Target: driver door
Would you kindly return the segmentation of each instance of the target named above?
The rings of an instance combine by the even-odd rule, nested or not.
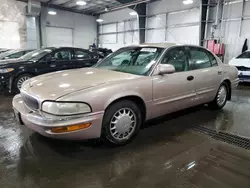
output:
[[[172,74],[158,75],[153,76],[153,103],[154,109],[152,114],[153,118],[167,114],[173,112],[193,106],[196,95],[193,71],[189,69],[190,65],[190,61],[185,47],[176,47],[167,51],[161,61],[161,64],[172,64],[175,68],[176,72]]]
[[[71,69],[75,68],[73,67],[72,58],[72,54],[73,54],[71,49],[59,49],[61,50],[57,50],[54,52],[45,57],[45,59],[41,61],[43,65],[39,71],[40,71],[40,74],[42,74],[57,71]]]

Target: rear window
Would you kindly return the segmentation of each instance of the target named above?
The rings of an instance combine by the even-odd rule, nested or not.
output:
[[[245,52],[238,56],[236,59],[249,59],[250,57],[250,51],[246,51],[248,52]]]

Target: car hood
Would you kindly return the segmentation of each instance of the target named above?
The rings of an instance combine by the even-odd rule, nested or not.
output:
[[[231,61],[230,59],[229,65],[236,66],[237,67],[241,66],[245,67],[250,68],[250,59],[232,59]]]
[[[24,83],[22,87],[22,91],[32,96],[41,100],[55,100],[61,97],[66,95],[77,91],[86,89],[101,85],[108,84],[119,81],[124,80],[129,80],[137,78],[142,76],[140,76],[108,70],[95,68],[85,68],[81,69],[77,69],[64,71],[55,72],[35,77],[30,79]]]
[[[6,67],[10,65],[10,66],[14,64],[20,64],[28,62],[27,60],[19,59],[9,59],[7,60],[0,60],[0,67]]]

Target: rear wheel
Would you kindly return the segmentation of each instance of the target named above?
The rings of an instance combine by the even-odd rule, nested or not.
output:
[[[14,80],[13,85],[13,90],[16,92],[20,92],[21,87],[24,82],[32,77],[32,75],[28,74],[24,74],[20,75]]]
[[[229,88],[227,84],[226,83],[222,83],[219,88],[217,94],[215,98],[209,105],[211,108],[216,109],[220,109],[224,107],[227,101],[229,93]]]
[[[120,145],[124,145],[130,142],[138,132],[140,128],[142,122],[142,118],[141,111],[137,105],[133,102],[128,100],[123,100],[115,103],[110,106],[106,111],[103,120],[102,139],[106,144],[119,146]]]

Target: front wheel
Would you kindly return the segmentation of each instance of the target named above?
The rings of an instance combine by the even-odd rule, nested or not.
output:
[[[138,132],[140,128],[140,126],[142,122],[142,116],[140,108],[133,102],[128,100],[123,100],[115,103],[110,106],[106,111],[103,120],[102,136],[102,140],[108,145],[114,145],[118,146],[120,145],[124,145],[130,142],[135,136]]]
[[[14,80],[13,85],[13,89],[14,91],[19,93],[23,83],[27,80],[31,78],[32,76],[29,74],[24,74],[20,75]]]
[[[222,83],[219,88],[217,94],[215,98],[209,105],[211,108],[216,109],[222,109],[225,105],[227,101],[229,93],[229,89],[227,84],[226,83]]]

